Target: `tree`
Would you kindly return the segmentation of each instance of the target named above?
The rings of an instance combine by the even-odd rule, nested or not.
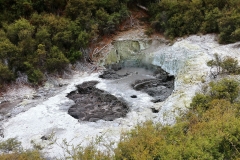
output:
[[[83,32],[80,32],[77,38],[76,43],[80,46],[84,48],[88,45],[90,37],[90,35],[85,31],[81,31]]]
[[[87,16],[88,20],[91,19],[92,13],[92,11],[96,9],[96,6],[94,4],[94,0],[87,0],[89,1],[83,0],[72,0],[68,1],[68,2],[66,6],[66,11],[65,9],[67,17],[69,17],[73,20],[76,20],[77,17],[81,17],[81,19],[86,19]]]
[[[50,49],[52,43],[51,42],[51,33],[50,35],[49,30],[47,26],[40,26],[37,30],[36,34],[35,37],[36,35],[36,40],[37,44],[42,44],[46,46],[48,50],[49,49]]]
[[[41,44],[39,44],[38,47],[37,51],[35,52],[37,52],[38,60],[38,65],[40,68],[44,68],[46,59],[47,51],[45,49],[45,45]]]
[[[232,43],[240,40],[240,35],[239,37],[238,31],[240,24],[240,14],[233,11],[233,13],[228,15],[224,16],[218,20],[219,30],[220,31],[219,38],[219,43]]]
[[[24,41],[26,39],[32,38],[32,36],[34,32],[35,27],[32,25],[31,25],[29,21],[23,18],[22,18],[18,20],[17,20],[13,23],[7,26],[5,26],[5,27],[7,31],[7,36],[13,44],[17,45],[19,41]]]
[[[8,67],[0,62],[0,83],[6,82],[12,80],[13,80],[14,76],[14,74],[10,71]]]
[[[225,99],[233,103],[236,98],[238,97],[240,89],[239,84],[237,81],[229,79],[222,79],[222,80],[216,83],[212,82],[209,84],[211,88],[210,93],[212,99]]]
[[[29,62],[27,61],[26,61],[22,64],[24,64],[24,67],[28,77],[29,82],[33,83],[34,84],[40,84],[43,80],[44,76],[42,72],[38,69],[35,69],[33,65]]]
[[[208,12],[208,9],[205,13],[204,20],[201,27],[201,32],[206,33],[218,33],[219,31],[218,23],[218,19],[222,17],[222,14],[220,10],[218,9],[220,8],[214,8],[213,10],[209,10]]]
[[[6,36],[5,32],[2,30],[0,30],[0,60],[8,59],[6,60],[8,60],[18,52],[18,50],[17,46],[16,46],[10,42],[10,41]]]
[[[224,72],[232,74],[239,74],[239,71],[238,60],[235,59],[231,57],[226,56],[228,57],[225,57],[221,65],[222,68]]]
[[[53,41],[55,45],[64,50],[64,49],[68,49],[71,48],[72,44],[73,46],[74,40],[74,39],[71,31],[65,30],[67,31],[59,32],[53,36]]]
[[[209,96],[201,93],[197,93],[193,98],[191,103],[190,105],[191,109],[192,109],[198,113],[202,114],[204,112],[209,109],[209,104],[210,100],[211,100]]]
[[[58,48],[59,47],[53,46],[50,51],[51,52],[47,55],[46,66],[47,64],[47,69],[49,72],[60,71],[64,69],[67,65],[69,62],[69,61],[64,55]]]

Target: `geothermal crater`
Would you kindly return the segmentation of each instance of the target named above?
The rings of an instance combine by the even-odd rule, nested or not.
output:
[[[174,92],[164,102],[154,103],[150,100],[158,100],[157,93],[155,97],[150,88],[155,87],[158,95],[163,95],[159,92],[172,88],[166,83],[173,83],[173,77],[167,74],[154,74],[154,70],[135,65],[132,66],[120,65],[120,68],[113,72],[122,76],[117,79],[98,78],[100,73],[83,73],[84,68],[78,68],[82,71],[74,75],[69,79],[57,79],[62,84],[68,84],[61,87],[54,85],[55,81],[48,82],[41,90],[35,92],[31,92],[25,89],[15,91],[1,98],[15,97],[15,95],[26,95],[24,99],[16,108],[12,113],[14,113],[20,109],[25,109],[30,103],[35,106],[19,114],[10,117],[2,122],[3,133],[4,137],[0,137],[0,140],[5,140],[16,137],[21,141],[24,149],[31,149],[33,144],[44,146],[43,152],[49,157],[54,157],[51,159],[62,159],[67,148],[63,149],[61,144],[65,141],[71,146],[86,146],[96,138],[97,141],[101,136],[101,141],[97,147],[103,150],[109,151],[109,146],[114,148],[119,141],[122,131],[128,131],[138,124],[150,120],[163,124],[174,124],[176,121],[176,116],[182,115],[189,106],[196,92],[201,91],[202,87],[212,79],[209,78],[209,68],[206,64],[209,60],[213,59],[215,53],[219,53],[222,57],[226,56],[237,57],[239,62],[239,48],[234,47],[239,43],[227,45],[220,45],[215,41],[216,37],[212,35],[206,35],[202,36],[191,36],[187,38],[179,39],[171,46],[162,41],[154,40],[150,43],[138,39],[140,45],[132,45],[131,40],[117,41],[109,54],[98,64],[116,64],[124,60],[140,60],[148,64],[153,64],[161,67],[169,73],[176,76],[174,84]],[[107,116],[114,115],[114,113],[107,112],[104,108],[101,111],[102,117],[95,117],[97,105],[96,105],[97,98],[91,97],[90,90],[98,89],[101,90],[98,94],[108,94],[116,96],[119,101],[119,108],[125,100],[128,107],[122,116],[127,116],[123,118],[117,118],[112,121],[99,120],[93,123],[85,122],[98,120],[93,118],[103,119]],[[57,143],[50,145],[47,141],[40,138],[51,133],[55,133]],[[74,111],[85,110],[75,117],[84,122],[79,122],[68,114],[68,110],[74,113]],[[84,104],[82,106],[72,102],[77,100],[75,96],[86,96],[78,99]],[[87,90],[84,94],[76,88],[76,85]],[[36,95],[44,96],[38,100],[30,99]],[[106,104],[113,104],[109,110],[114,108],[115,104],[107,101]],[[142,89],[150,89],[151,92],[146,92]],[[94,108],[87,106],[90,103]],[[104,106],[102,102],[98,105]],[[238,75],[236,80],[240,80]],[[90,101],[95,98],[96,101]],[[68,98],[72,97],[73,101]],[[137,44],[136,40],[133,44]],[[85,104],[85,108],[81,109]],[[48,93],[46,96],[45,91]],[[109,67],[108,69],[114,69]],[[159,101],[163,100],[159,98]]]
[[[125,62],[105,66],[106,68],[100,76],[99,74],[99,78],[109,80],[109,86],[111,83],[120,84],[116,85],[119,89],[125,86],[130,86],[130,89],[146,93],[152,97],[152,103],[160,102],[164,101],[167,97],[171,95],[174,87],[174,76],[170,75],[159,67],[153,65],[140,63],[131,61],[132,62],[123,61]],[[96,88],[96,85],[100,82],[96,81],[88,81],[76,86],[77,90],[73,91],[66,96],[73,100],[74,100],[75,104],[69,108],[68,113],[73,117],[80,120],[85,121],[95,122],[101,119],[107,121],[112,121],[117,118],[125,117],[128,112],[130,108],[129,104],[123,99],[127,97],[118,98],[105,91]],[[134,94],[130,96],[133,100],[139,97]],[[153,111],[154,113],[157,111]]]

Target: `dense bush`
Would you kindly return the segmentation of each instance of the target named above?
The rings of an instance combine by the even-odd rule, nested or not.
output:
[[[240,1],[232,0],[218,0],[214,1],[206,0],[196,0],[192,1],[186,0],[163,0],[159,1],[150,1],[147,3],[141,2],[148,7],[151,17],[151,24],[157,31],[164,32],[165,35],[171,38],[174,38],[180,36],[199,33],[219,33],[219,43],[230,43],[235,42],[240,40],[240,20],[239,22],[240,12],[239,8],[240,6]]]
[[[128,16],[127,4],[128,0],[119,1],[117,0],[68,0],[70,1],[61,0],[57,1],[53,0],[46,1],[40,0],[28,1],[30,0],[22,0],[18,1],[12,0],[0,0],[0,52],[1,74],[7,76],[2,76],[0,81],[7,81],[13,78],[13,75],[17,76],[16,72],[25,72],[28,76],[29,81],[33,83],[40,83],[44,78],[43,76],[45,72],[58,72],[66,67],[70,62],[73,63],[81,59],[85,50],[94,38],[95,40],[100,36],[115,32],[120,22]]]

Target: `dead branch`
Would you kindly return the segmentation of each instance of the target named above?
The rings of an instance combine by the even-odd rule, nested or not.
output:
[[[105,48],[110,45],[108,44],[104,46],[99,50],[97,49],[99,48],[94,49],[92,56],[93,55],[98,54],[100,52]]]
[[[133,27],[134,23],[133,21],[134,19],[132,16],[132,15],[129,16],[130,20],[130,27]]]
[[[137,4],[138,7],[146,11],[149,11],[148,8],[145,7],[139,4]]]

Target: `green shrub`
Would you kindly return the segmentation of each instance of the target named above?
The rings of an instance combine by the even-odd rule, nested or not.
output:
[[[152,28],[148,28],[145,32],[145,33],[147,36],[151,36],[154,32],[154,31]]]
[[[33,69],[35,70],[31,70],[27,72],[28,78],[29,81],[34,84],[40,84],[43,80],[44,76],[42,72],[38,69]]]
[[[234,80],[228,79],[225,78],[218,82],[212,82],[209,84],[211,88],[210,93],[211,98],[214,99],[225,99],[233,103],[235,99],[239,96],[239,90],[240,92],[239,84],[238,82]]]
[[[97,142],[92,142],[88,145],[86,147],[82,147],[80,144],[76,146],[69,145],[67,141],[65,140],[63,140],[63,143],[62,148],[66,154],[64,158],[64,159],[79,160],[111,160],[113,159],[113,155],[111,155],[108,151],[102,152],[97,149],[98,144],[101,142],[101,136],[99,140],[97,136],[96,141]]]
[[[118,159],[130,159],[134,160],[143,159],[161,159],[159,156],[159,152],[164,148],[162,147],[166,145],[166,141],[164,141],[164,137],[154,124],[151,122],[147,122],[142,125],[139,125],[134,129],[128,133],[123,134],[116,150],[115,151],[115,158]]]
[[[47,69],[49,72],[60,71],[64,69],[67,65],[69,62],[69,61],[65,56],[58,48],[59,47],[53,46],[51,49],[50,53],[47,58],[46,63]]]
[[[190,105],[191,109],[196,110],[197,113],[202,113],[206,111],[209,107],[210,97],[207,95],[201,93],[197,93],[193,98],[191,103]]]
[[[66,56],[69,60],[71,63],[75,63],[76,61],[80,60],[80,59],[82,56],[82,52],[78,51],[70,50],[67,54]]]
[[[239,17],[240,19],[240,13],[235,13],[233,12],[232,14],[224,16],[218,20],[219,30],[220,31],[219,38],[219,43],[232,43],[240,40],[239,31],[240,22]]]
[[[21,142],[20,142],[15,138],[11,138],[5,141],[1,142],[0,143],[0,150],[6,153],[13,151],[14,151],[16,152],[21,150]]]
[[[230,57],[225,57],[221,65],[221,66],[223,70],[223,72],[225,72],[231,74],[239,74],[239,71],[238,60],[235,59]]]
[[[16,153],[4,154],[0,155],[0,159],[3,160],[44,160],[44,159],[39,152],[40,151],[23,151],[25,152]]]
[[[211,60],[207,62],[207,65],[211,67],[211,69],[215,67],[216,67],[217,73],[213,73],[211,70],[211,73],[215,76],[216,76],[223,73],[230,74],[238,74],[240,73],[240,69],[238,65],[238,60],[237,60],[233,58],[228,56],[223,58],[223,61],[219,56],[219,55],[215,53],[214,56],[215,60]]]
[[[27,61],[23,63],[24,65],[24,69],[27,74],[29,82],[30,82],[34,84],[40,84],[43,80],[44,76],[42,72],[38,69],[34,69],[34,66]]]
[[[21,147],[21,142],[20,142],[15,138],[11,138],[9,139],[5,140],[7,141],[0,142],[0,152],[1,150],[2,154],[0,154],[0,159],[3,160],[44,160],[44,159],[38,150],[23,150],[22,145]]]
[[[0,62],[0,83],[2,83],[8,81],[13,80],[14,76],[14,74],[9,70],[8,66],[5,65]]]
[[[219,31],[218,23],[218,19],[222,17],[222,12],[218,9],[220,8],[215,8],[212,10],[207,10],[205,13],[204,22],[203,20],[202,25],[200,31],[204,33],[218,33]]]

